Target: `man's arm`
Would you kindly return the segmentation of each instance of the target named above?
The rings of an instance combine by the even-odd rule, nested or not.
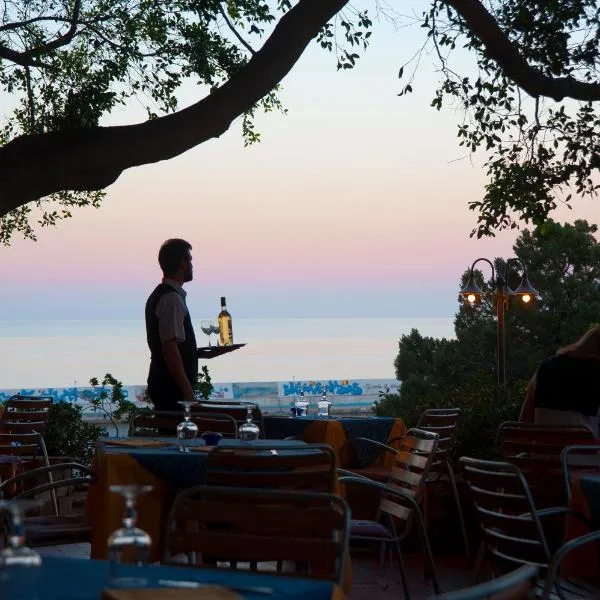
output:
[[[172,338],[162,343],[162,352],[169,372],[181,391],[183,396],[183,400],[194,401],[195,397],[193,389],[186,375],[180,353],[178,347],[178,342],[176,338]]]

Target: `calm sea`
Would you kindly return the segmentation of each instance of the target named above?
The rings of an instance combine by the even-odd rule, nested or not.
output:
[[[326,379],[395,378],[393,363],[397,352],[399,336],[415,327],[424,335],[439,337],[454,337],[453,324],[450,318],[359,319],[234,319],[234,342],[246,342],[247,346],[230,354],[206,361],[214,382],[270,381]],[[101,378],[107,371],[127,385],[145,384],[149,358],[143,320],[68,321],[50,321],[0,321],[0,388],[85,386],[91,377]],[[201,332],[199,320],[194,325],[199,345],[208,345],[208,337]]]

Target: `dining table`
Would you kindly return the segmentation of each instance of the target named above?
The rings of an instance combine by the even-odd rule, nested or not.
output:
[[[339,463],[342,468],[352,467],[357,468],[369,466],[380,457],[381,452],[376,446],[362,442],[356,438],[365,438],[386,444],[391,440],[403,436],[406,431],[406,424],[401,418],[393,417],[332,415],[328,417],[312,416],[265,415],[263,418],[265,439],[282,439],[293,437],[308,443],[320,443],[330,445],[338,456]],[[391,468],[393,461],[393,453],[384,453],[383,460],[386,466]]]
[[[97,480],[89,486],[86,503],[86,511],[93,521],[90,556],[94,559],[107,559],[107,540],[110,534],[122,525],[124,502],[120,494],[110,491],[111,486],[124,485],[138,485],[151,486],[151,490],[138,496],[136,503],[137,525],[149,534],[152,540],[150,562],[161,560],[164,532],[169,512],[176,495],[184,489],[205,483],[205,466],[208,454],[212,447],[205,444],[204,440],[199,438],[188,442],[190,452],[181,452],[176,438],[128,438],[102,438],[97,441],[93,464]],[[269,440],[260,439],[248,443],[233,439],[222,439],[218,447],[238,447],[242,445],[250,445],[254,447],[264,447],[266,451],[296,447],[303,441]]]
[[[565,543],[593,531],[600,530],[600,472],[594,473],[583,473],[571,478],[571,495],[569,503],[570,508],[584,515],[590,522],[590,526],[581,520],[572,515],[567,516],[565,527]],[[580,578],[598,582],[600,578],[600,541],[592,541],[568,553],[563,560],[561,567],[561,576],[567,578]]]
[[[249,600],[344,600],[344,592],[332,581],[214,568],[194,568],[173,566],[124,564],[118,566],[119,576],[138,579],[136,590],[143,594],[130,597],[160,599],[191,598],[211,600],[245,598]],[[117,591],[111,580],[108,561],[65,557],[42,556],[42,566],[7,570],[2,575],[9,578],[0,589],[2,600],[20,600],[23,596],[11,591],[35,588],[38,600],[103,600],[103,592]],[[171,594],[171,590],[188,591],[188,594]],[[124,588],[118,592],[127,592]]]

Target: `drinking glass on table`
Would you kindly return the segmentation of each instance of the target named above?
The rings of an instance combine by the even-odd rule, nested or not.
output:
[[[39,554],[25,545],[25,534],[22,519],[22,512],[30,508],[39,507],[40,503],[34,500],[0,500],[0,511],[5,510],[8,515],[8,546],[0,552],[0,585],[1,597],[17,600],[37,600],[38,579],[42,563]]]
[[[110,485],[110,491],[121,495],[125,502],[125,509],[123,519],[123,527],[113,532],[108,539],[108,551],[110,571],[110,587],[125,588],[144,587],[147,582],[146,578],[140,575],[124,575],[121,565],[126,562],[132,562],[139,567],[147,564],[151,546],[151,538],[146,532],[136,527],[137,515],[135,509],[135,503],[138,495],[152,491],[152,486],[146,485]]]
[[[247,405],[247,412],[246,421],[239,427],[238,434],[239,439],[243,441],[253,441],[258,439],[260,434],[260,430],[258,426],[253,422],[253,405]]]
[[[191,419],[191,406],[196,402],[188,401],[181,401],[177,402],[184,408],[184,420],[177,425],[177,437],[179,441],[179,452],[189,452],[189,444],[198,436],[198,427]]]

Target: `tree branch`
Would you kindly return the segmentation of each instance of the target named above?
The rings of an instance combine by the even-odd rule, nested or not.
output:
[[[227,82],[197,103],[176,113],[135,125],[106,127],[23,136],[16,138],[0,149],[0,217],[26,203],[62,190],[92,191],[102,189],[113,183],[125,169],[169,159],[227,131],[233,120],[253,106],[284,78],[322,27],[347,4],[348,0],[300,0],[296,6],[283,15],[272,34],[246,65]]]
[[[226,11],[220,3],[219,5],[219,11],[224,20],[228,27],[236,37],[241,44],[253,55],[255,54],[255,51],[248,42],[247,43],[239,33],[231,21],[228,17]]]
[[[512,80],[527,93],[533,97],[545,96],[553,99],[558,102],[567,97],[578,100],[587,101],[600,101],[600,84],[582,82],[571,77],[560,77],[556,78],[542,74],[535,68],[528,64],[519,52],[518,46],[512,42],[500,27],[497,21],[487,10],[479,0],[443,0],[449,5],[463,18],[468,28],[484,44],[486,55],[498,64],[506,76]]]
[[[36,59],[41,55],[66,45],[71,42],[76,33],[81,9],[81,0],[75,0],[72,16],[64,21],[70,22],[70,26],[65,34],[59,36],[53,40],[45,42],[39,46],[21,52],[13,50],[0,44],[0,57],[24,67],[40,67],[45,66]],[[15,25],[21,26],[28,23],[33,23],[35,18],[26,22],[22,22]],[[9,24],[7,28],[14,24]]]

